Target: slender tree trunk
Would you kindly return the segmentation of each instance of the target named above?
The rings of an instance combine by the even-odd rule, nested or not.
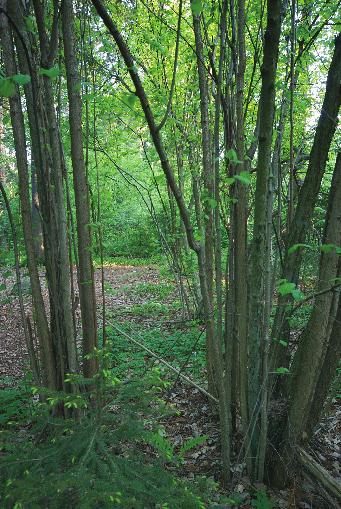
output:
[[[262,78],[259,119],[259,137],[256,187],[253,238],[251,261],[250,294],[249,351],[249,392],[250,438],[250,450],[253,467],[252,472],[253,478],[262,479],[264,466],[264,434],[266,434],[265,423],[260,419],[261,405],[266,405],[266,362],[267,350],[266,337],[264,337],[264,325],[269,320],[266,316],[265,295],[267,275],[267,268],[270,262],[267,247],[267,241],[268,193],[268,187],[271,157],[271,151],[275,98],[275,83],[281,25],[281,2],[277,0],[267,0],[267,26],[265,35],[263,65],[261,70]]]
[[[44,382],[52,389],[56,388],[57,384],[56,380],[55,361],[52,343],[42,296],[35,254],[34,244],[32,236],[32,231],[31,208],[29,194],[28,163],[27,164],[26,140],[23,115],[21,105],[19,92],[17,87],[16,93],[10,98],[10,111],[14,140],[19,181],[19,192],[21,207],[21,212],[28,267],[30,276],[32,295],[34,306],[42,361],[44,369]],[[10,30],[6,16],[1,15],[1,39],[6,75],[11,76],[17,73],[15,61],[13,44]],[[6,2],[2,0],[1,7],[6,9]]]
[[[19,259],[19,252],[18,243],[14,219],[13,216],[9,200],[4,187],[0,179],[0,193],[3,198],[7,212],[12,233],[14,257],[15,259],[15,264],[16,282],[18,290],[18,297],[22,324],[23,328],[26,347],[30,363],[30,367],[32,371],[33,379],[36,384],[40,384],[41,382],[38,363],[31,335],[28,327],[28,323],[26,319],[22,289]]]
[[[302,250],[298,249],[295,253],[288,254],[288,249],[296,244],[304,243],[309,227],[324,173],[330,147],[337,125],[337,117],[341,103],[341,33],[336,37],[334,51],[328,74],[325,95],[309,158],[307,173],[298,198],[298,204],[291,225],[289,235],[286,240],[286,248],[282,278],[297,284],[302,260]],[[271,372],[277,367],[279,353],[283,347],[279,345],[278,339],[288,340],[289,326],[287,305],[290,300],[288,296],[279,298],[276,314],[272,331],[273,347],[271,353]]]
[[[79,273],[80,277],[79,287],[83,334],[83,355],[92,355],[97,345],[97,329],[96,304],[91,247],[90,211],[88,185],[86,175],[83,148],[82,125],[82,106],[80,92],[80,83],[78,75],[74,34],[74,21],[72,0],[62,0],[62,17],[63,35],[69,104],[69,119],[71,139],[71,150],[76,208],[78,243]],[[97,372],[97,361],[93,357],[84,359],[84,376],[91,377]]]
[[[43,263],[44,259],[44,252],[43,239],[41,217],[39,211],[39,198],[37,186],[37,182],[36,165],[33,157],[31,157],[31,197],[32,202],[31,211],[32,219],[33,239],[35,247],[35,251],[36,259],[38,263]]]
[[[234,264],[235,268],[235,305],[237,310],[236,319],[236,340],[238,344],[239,356],[239,396],[241,417],[244,434],[246,433],[248,423],[247,390],[247,369],[248,363],[247,340],[248,319],[247,314],[247,192],[245,184],[236,180],[236,196],[237,202],[235,208],[234,228],[235,230],[235,247],[234,252],[235,260]],[[244,78],[246,62],[245,47],[245,0],[238,0],[237,9],[237,47],[238,57],[236,87],[236,139],[237,157],[240,162],[236,168],[237,174],[245,170],[244,164],[245,154],[244,117]]]
[[[324,401],[315,399],[318,394],[322,397],[330,383],[333,375],[328,368],[327,373],[322,373],[322,369],[325,365],[326,353],[330,357],[331,353],[339,348],[338,344],[339,340],[334,337],[330,338],[330,316],[333,311],[332,307],[334,296],[332,292],[319,293],[315,300],[314,307],[307,325],[300,340],[291,368],[292,374],[289,380],[289,405],[286,425],[281,446],[286,465],[286,471],[283,471],[283,459],[278,463],[274,473],[275,481],[282,484],[287,479],[295,446],[308,439],[313,427],[309,420],[313,407],[315,412],[314,423],[316,423],[316,416],[320,415]],[[337,159],[330,189],[325,231],[323,240],[323,244],[339,246],[341,242],[341,153],[339,153]],[[317,294],[330,287],[338,274],[339,262],[339,256],[333,248],[332,250],[321,254]],[[319,390],[318,382],[323,382]],[[337,327],[334,332],[338,331]]]
[[[67,223],[64,199],[63,176],[63,166],[59,134],[55,108],[53,85],[50,78],[44,74],[42,80],[38,80],[35,72],[34,86],[36,109],[40,101],[39,114],[36,118],[37,128],[40,134],[39,143],[39,153],[41,170],[39,187],[42,195],[40,200],[45,203],[42,208],[44,224],[45,255],[50,301],[52,335],[56,356],[56,364],[58,376],[58,389],[73,390],[73,387],[65,383],[65,374],[77,371],[77,359],[73,334],[70,281],[69,277],[70,271],[68,251]],[[50,37],[47,35],[44,7],[38,0],[34,0],[33,5],[38,28],[40,48],[41,67],[48,69],[53,65],[58,45],[58,3],[54,1],[54,13]],[[37,89],[40,93],[37,97]]]
[[[204,216],[205,220],[203,245],[204,257],[204,272],[201,276],[201,284],[205,289],[207,296],[203,295],[204,299],[204,309],[206,329],[206,349],[209,393],[217,394],[217,377],[221,376],[221,372],[215,373],[216,366],[214,358],[215,338],[214,310],[213,295],[213,265],[214,261],[213,254],[214,239],[213,224],[213,210],[212,201],[214,198],[214,168],[212,162],[211,137],[209,125],[209,99],[207,79],[204,65],[203,46],[200,24],[200,16],[193,15],[193,20],[195,39],[199,82],[200,96],[201,125],[202,155],[205,199],[204,204]]]

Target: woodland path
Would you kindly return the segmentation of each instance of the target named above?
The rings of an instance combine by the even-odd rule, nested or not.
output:
[[[170,321],[176,323],[179,318],[179,310],[172,309],[172,304],[177,300],[177,293],[174,288],[162,295],[154,298],[151,308],[148,293],[135,290],[143,288],[151,289],[163,283],[157,268],[149,266],[111,265],[104,267],[106,311],[109,317],[122,326],[126,323],[135,323],[142,331],[153,327],[156,321],[160,322],[166,309],[165,328]],[[172,374],[170,387],[164,396],[180,411],[162,422],[175,447],[180,446],[186,439],[202,435],[208,436],[205,444],[190,451],[181,469],[181,475],[191,478],[195,475],[205,475],[215,478],[220,470],[219,459],[219,442],[217,417],[203,395],[196,389],[177,381],[174,385],[174,378]],[[2,269],[0,273],[0,388],[14,383],[23,377],[27,360],[23,338],[23,331],[21,323],[14,270]],[[340,476],[341,416],[341,407],[335,404],[332,409],[331,415],[323,421],[318,432],[315,436],[310,451],[316,460],[327,468],[333,476]],[[306,508],[311,507],[311,501],[314,497],[312,485],[307,484],[302,486],[298,484],[296,490],[271,493],[277,502],[278,507],[287,508],[301,507]],[[240,473],[243,467],[242,458],[238,459],[238,451],[235,453],[235,488],[244,503],[240,507],[249,508],[251,487],[249,479]],[[31,315],[31,309],[28,278],[25,270],[21,270],[26,314]],[[95,275],[99,319],[101,323],[101,271],[97,269]],[[44,293],[44,297],[47,303],[47,292],[43,272],[41,278]],[[78,305],[76,310],[77,328],[80,331],[80,314]]]

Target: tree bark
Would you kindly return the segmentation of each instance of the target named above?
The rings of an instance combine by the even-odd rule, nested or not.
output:
[[[330,344],[329,357],[339,341],[335,336],[330,337],[330,318],[334,296],[332,292],[324,292],[338,275],[339,261],[339,256],[334,249],[329,252],[321,252],[317,294],[314,307],[293,359],[288,393],[289,397],[289,403],[287,420],[285,426],[281,446],[289,471],[295,447],[310,437],[313,427],[309,420],[313,406],[316,416],[320,415],[325,400],[317,400],[319,382],[324,382],[320,389],[320,397],[330,385],[333,374],[328,368],[327,373],[321,373]],[[339,246],[341,242],[341,153],[339,153],[336,162],[329,194],[329,199],[323,243]],[[274,471],[276,482],[285,482],[287,475],[283,470],[282,460]],[[339,331],[335,328],[334,333]],[[315,417],[313,422],[317,422]]]
[[[284,260],[284,265],[281,278],[297,284],[302,260],[302,250],[298,249],[295,253],[288,254],[288,249],[296,244],[304,243],[309,227],[324,173],[330,147],[337,125],[337,118],[341,103],[341,33],[336,37],[334,51],[328,74],[325,95],[309,158],[307,173],[298,198],[298,202],[290,228],[290,232],[286,240],[286,250]],[[279,298],[276,314],[272,331],[273,346],[271,353],[271,372],[277,367],[280,353],[283,349],[277,341],[281,339],[288,340],[289,331],[287,303],[291,301],[289,297],[285,296]]]
[[[55,389],[57,385],[56,381],[55,358],[43,300],[41,290],[35,254],[34,244],[32,236],[32,230],[31,209],[29,193],[28,166],[26,148],[26,140],[23,115],[18,87],[16,87],[16,93],[9,99],[10,105],[10,111],[14,140],[19,182],[19,192],[21,207],[21,212],[27,260],[29,272],[39,340],[42,360],[44,368],[44,381],[50,389]],[[1,41],[3,49],[3,55],[6,75],[11,76],[17,73],[12,38],[10,28],[6,16],[1,14]],[[6,2],[3,0],[0,5],[6,11]]]
[[[82,106],[80,94],[80,83],[78,75],[74,34],[74,25],[73,4],[72,0],[62,0],[62,22],[66,72],[69,103],[69,119],[71,142],[71,151],[75,197],[78,240],[79,278],[80,305],[81,309],[83,336],[83,354],[92,358],[84,358],[83,369],[85,377],[93,377],[98,368],[97,361],[92,355],[98,343],[97,338],[96,300],[95,296],[94,276],[91,251],[92,245],[91,238],[89,194],[86,173],[83,150],[82,119]]]
[[[250,294],[249,343],[249,406],[250,424],[250,451],[253,465],[252,474],[253,478],[262,479],[264,464],[264,444],[265,423],[260,419],[261,405],[267,405],[265,377],[267,349],[266,339],[264,335],[264,326],[267,322],[265,299],[265,288],[267,276],[267,268],[270,263],[266,240],[270,232],[267,231],[268,203],[268,188],[271,158],[271,149],[275,102],[275,82],[281,26],[281,2],[277,0],[267,0],[267,26],[265,34],[263,63],[261,71],[262,81],[259,109],[259,136],[254,221],[251,261]]]

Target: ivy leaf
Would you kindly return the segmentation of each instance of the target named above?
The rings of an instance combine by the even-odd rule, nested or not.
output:
[[[9,78],[2,78],[0,81],[0,96],[8,98],[13,96],[15,93],[15,85],[13,81]]]
[[[201,13],[203,9],[203,7],[202,0],[191,0],[191,6],[192,12],[195,16],[199,16]]]
[[[48,77],[52,80],[59,76],[60,72],[59,66],[57,65],[53,67],[48,69],[42,68],[40,68],[39,73],[39,75]]]
[[[295,244],[288,249],[288,255],[290,255],[294,253],[301,248],[313,249],[312,248],[312,246],[307,244],[297,243],[299,244]]]
[[[235,179],[239,180],[241,182],[246,185],[249,185],[251,181],[251,176],[249,172],[243,171],[236,175],[235,174]],[[238,163],[240,162],[239,160]]]
[[[280,367],[276,368],[276,373],[281,374],[289,374],[290,372],[288,368],[283,367]]]

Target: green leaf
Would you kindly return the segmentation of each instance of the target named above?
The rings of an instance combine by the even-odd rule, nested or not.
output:
[[[301,290],[296,288],[291,292],[294,300],[297,301],[304,299],[304,295],[301,291]]]
[[[192,11],[195,16],[199,16],[201,13],[203,9],[203,5],[202,0],[191,0],[191,7]]]
[[[326,253],[330,253],[336,249],[336,246],[333,244],[322,244],[320,247],[321,252]]]
[[[258,490],[256,493],[256,498],[251,501],[252,508],[253,507],[257,509],[273,509],[274,505],[271,499],[269,498],[264,490]]]
[[[91,101],[95,98],[95,94],[93,93],[82,94],[82,99],[86,101]]]
[[[284,347],[287,347],[288,346],[288,342],[287,342],[283,340],[279,340],[279,344]]]
[[[279,285],[278,288],[278,292],[283,296],[290,294],[296,289],[296,285],[293,283],[286,280],[282,280]]]
[[[185,453],[194,448],[198,446],[203,444],[207,439],[208,437],[204,435],[205,436],[200,436],[187,439],[182,445],[179,452],[179,456],[181,456],[182,457]]]
[[[209,204],[212,209],[215,209],[217,206],[217,201],[213,198],[207,198],[205,201]]]
[[[280,367],[276,368],[276,373],[281,374],[289,374],[290,372],[288,368],[283,367]]]
[[[235,174],[235,179],[239,180],[241,182],[246,185],[249,185],[251,181],[251,176],[249,172],[243,171],[236,175]]]
[[[60,72],[59,66],[57,65],[53,67],[48,69],[42,68],[40,68],[39,73],[39,75],[44,76],[46,76],[53,80],[54,79],[59,76]]]
[[[226,185],[229,186],[235,183],[235,178],[233,177],[228,177],[225,182],[226,182]]]
[[[130,93],[132,94],[125,94],[124,97],[124,101],[129,107],[133,109],[138,98],[137,97],[135,93]]]
[[[35,33],[35,18],[32,16],[25,16],[24,18],[27,32]]]
[[[239,164],[243,162],[241,161],[239,161],[237,155],[236,151],[232,148],[227,151],[226,156],[230,162],[234,164]],[[246,173],[248,172],[244,172],[242,173]]]
[[[11,78],[4,78],[0,79],[0,96],[3,97],[8,97],[6,98],[12,97],[15,93],[15,85]]]
[[[31,81],[31,77],[29,75],[23,74],[16,74],[18,75],[13,75],[11,78],[14,82],[20,85],[24,85],[30,82]]]
[[[292,254],[301,248],[313,249],[312,248],[312,246],[307,244],[297,243],[299,244],[295,244],[288,249],[288,255],[290,255]]]
[[[2,283],[1,285],[0,283],[0,291],[6,290],[6,284]]]

